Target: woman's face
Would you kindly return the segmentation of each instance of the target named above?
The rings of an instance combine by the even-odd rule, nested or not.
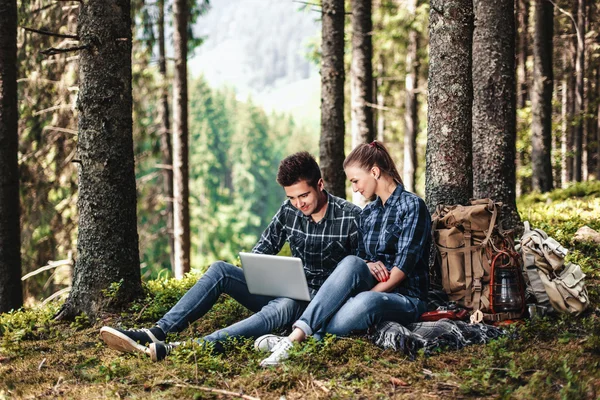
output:
[[[376,171],[374,169],[366,170],[355,165],[350,165],[346,167],[345,172],[347,177],[350,181],[352,185],[353,192],[358,192],[366,198],[369,199],[373,197],[375,193],[377,185],[377,181],[375,178]]]

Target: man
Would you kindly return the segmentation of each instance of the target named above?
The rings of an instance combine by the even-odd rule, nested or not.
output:
[[[286,242],[290,244],[292,255],[302,260],[312,297],[346,255],[355,253],[357,246],[357,228],[355,217],[360,213],[360,208],[325,191],[320,169],[314,158],[307,151],[290,155],[280,163],[276,181],[284,188],[287,198],[251,252],[266,254],[277,254]],[[163,360],[176,344],[164,344],[167,333],[182,331],[192,322],[200,318],[209,311],[222,293],[226,293],[255,313],[251,317],[205,336],[204,341],[217,342],[233,337],[258,337],[289,325],[299,317],[307,306],[309,302],[249,294],[242,269],[219,260],[215,262],[190,290],[181,298],[177,304],[150,329],[123,330],[104,326],[100,331],[101,338],[110,348],[127,352],[142,352],[150,355],[153,361]]]

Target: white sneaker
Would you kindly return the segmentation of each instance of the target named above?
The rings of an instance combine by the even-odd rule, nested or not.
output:
[[[289,338],[285,337],[280,340],[275,346],[272,350],[271,355],[263,360],[260,364],[261,367],[277,366],[281,364],[282,361],[289,358],[289,351],[293,346],[293,344]]]
[[[275,347],[284,337],[271,334],[268,334],[261,336],[255,340],[254,345],[254,349],[259,352],[267,352],[265,353],[271,352]]]

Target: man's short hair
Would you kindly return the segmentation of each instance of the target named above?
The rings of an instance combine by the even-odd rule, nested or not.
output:
[[[321,171],[314,157],[306,151],[293,154],[287,157],[280,163],[276,179],[279,184],[284,187],[290,186],[304,180],[312,187],[316,188],[319,180],[321,177]]]

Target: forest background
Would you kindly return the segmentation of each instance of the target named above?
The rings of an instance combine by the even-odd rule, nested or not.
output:
[[[189,87],[191,268],[202,271],[214,259],[236,260],[238,250],[250,250],[285,196],[273,178],[280,159],[296,151],[307,150],[318,156],[319,114],[320,13],[317,5],[295,2],[237,1],[196,5],[190,17],[190,82]],[[69,287],[77,242],[77,113],[75,106],[78,79],[77,54],[43,55],[40,50],[70,45],[70,40],[18,29],[19,94],[19,170],[21,178],[21,206],[22,270],[24,275],[45,266],[53,267],[23,282],[28,305]],[[598,121],[600,81],[595,2],[589,2],[585,8],[585,54],[583,112],[576,110],[577,1],[554,2],[552,121],[552,157],[551,186],[536,187],[532,166],[532,114],[529,93],[533,85],[533,38],[536,33],[532,15],[533,2],[522,0],[515,2],[517,91],[517,194],[568,186],[572,181],[594,179],[598,174]],[[375,136],[386,143],[404,170],[407,187],[424,197],[427,118],[428,20],[430,10],[428,2],[374,1],[372,10],[373,72],[373,107]],[[171,276],[172,262],[166,214],[169,198],[164,191],[164,165],[161,150],[161,128],[165,118],[159,107],[164,87],[170,88],[172,75],[167,37],[167,75],[161,75],[158,56],[157,3],[133,1],[133,122],[139,244],[143,279]],[[63,33],[75,32],[79,3],[35,1],[19,1],[19,26]],[[352,148],[350,108],[350,79],[346,80],[346,153]],[[583,128],[580,177],[574,175],[576,153],[575,132],[579,125]],[[347,14],[345,64],[350,70],[352,28]],[[227,85],[225,77],[235,71],[240,71],[235,85]],[[167,35],[172,31],[168,7],[165,14]],[[411,151],[417,154],[411,167],[405,162]],[[412,106],[406,101],[409,90],[416,101]],[[195,68],[207,71],[204,76],[195,73]],[[406,134],[409,125],[416,127],[410,135]],[[407,89],[409,76],[413,89]]]

